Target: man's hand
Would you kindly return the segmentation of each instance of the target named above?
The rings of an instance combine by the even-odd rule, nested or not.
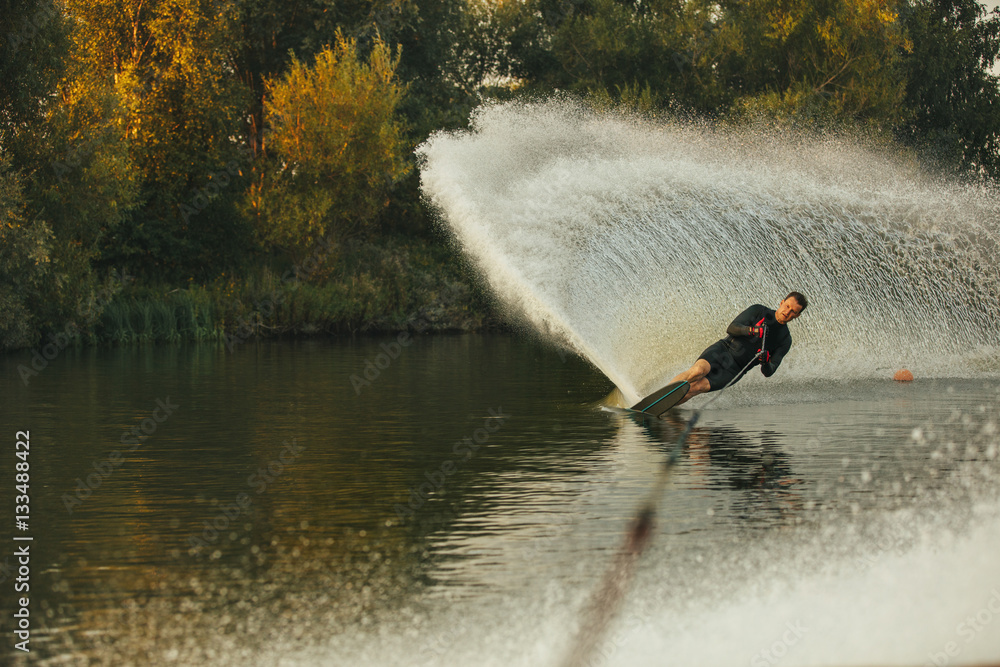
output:
[[[747,328],[749,329],[748,336],[752,338],[762,338],[765,334],[766,330],[766,326],[751,326]]]
[[[758,358],[761,365],[769,363],[770,359],[770,352],[766,350],[763,350],[758,353]]]

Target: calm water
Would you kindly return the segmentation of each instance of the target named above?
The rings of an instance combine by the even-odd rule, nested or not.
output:
[[[690,413],[682,409],[655,429],[598,407],[613,385],[583,361],[521,338],[500,335],[426,336],[397,349],[394,338],[248,345],[237,348],[191,346],[65,351],[25,387],[16,371],[31,355],[0,359],[5,390],[0,409],[11,463],[17,430],[30,430],[30,519],[31,553],[31,659],[13,649],[11,613],[3,613],[4,655],[12,664],[203,665],[555,665],[569,648],[582,605],[622,541],[625,528]],[[701,416],[660,506],[657,531],[601,661],[611,665],[706,664],[979,664],[1000,661],[1000,437],[1000,381],[979,379],[821,382],[783,379],[747,378]],[[10,474],[0,489],[6,562],[13,565],[13,482]],[[2,607],[14,608],[13,573],[3,582]]]

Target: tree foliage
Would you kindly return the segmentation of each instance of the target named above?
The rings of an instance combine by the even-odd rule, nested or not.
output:
[[[348,0],[333,2],[326,0],[234,0],[233,5],[235,39],[230,46],[235,73],[249,92],[250,98],[247,133],[253,149],[257,150],[263,141],[265,81],[281,75],[287,68],[292,53],[303,59],[312,58],[327,44],[339,28],[351,34],[368,19],[370,3],[365,0]]]
[[[906,60],[906,101],[914,116],[902,132],[910,141],[928,148],[940,161],[958,168],[994,178],[1000,177],[1000,80],[991,71],[1000,54],[1000,9],[989,13],[975,0],[920,0],[911,7],[905,20],[914,47],[912,53]]]
[[[10,151],[18,141],[20,132],[38,122],[39,116],[49,101],[49,95],[65,67],[67,57],[66,48],[67,25],[59,3],[48,0],[0,0],[0,105],[0,150]]]
[[[288,72],[282,78],[267,81],[266,120],[270,128],[266,149],[269,157],[259,172],[259,179],[250,190],[251,207],[258,217],[260,233],[265,241],[299,251],[327,236],[343,239],[363,229],[387,203],[390,187],[410,170],[404,154],[409,148],[396,112],[405,90],[394,78],[400,60],[384,42],[377,38],[366,62],[359,57],[356,40],[338,34],[333,45],[321,51],[311,67],[294,58]]]
[[[436,130],[463,127],[473,107],[484,100],[570,91],[597,102],[656,111],[670,108],[735,123],[762,116],[808,125],[870,125],[887,130],[957,171],[995,179],[1000,176],[1000,88],[992,69],[1000,52],[1000,12],[988,13],[974,0],[305,0],[0,0],[0,232],[0,308],[10,314],[0,325],[0,346],[40,327],[60,325],[60,314],[88,299],[98,273],[116,267],[147,282],[180,285],[271,260],[263,255],[295,255],[317,239],[386,232],[429,236],[430,223],[421,206],[411,148]],[[11,322],[28,322],[28,329],[9,328]]]
[[[15,15],[3,14],[3,22],[12,29],[3,44],[10,85],[0,88],[4,110],[0,113],[0,150],[6,157],[6,164],[16,167],[7,173],[5,193],[13,199],[0,203],[22,222],[8,229],[6,241],[23,250],[25,238],[34,239],[32,248],[44,241],[44,263],[33,264],[46,270],[30,272],[37,276],[45,275],[45,282],[32,281],[31,319],[36,323],[62,323],[86,294],[91,281],[92,264],[98,259],[102,238],[129,212],[136,195],[125,145],[113,139],[113,103],[102,89],[87,85],[87,74],[73,57],[72,22],[61,2],[13,2]]]
[[[754,110],[762,108],[787,113],[819,113],[843,119],[874,120],[887,126],[902,121],[905,82],[901,66],[901,56],[912,48],[899,17],[901,0],[751,0],[723,3],[724,19],[737,27],[739,48],[731,50],[726,67],[731,87],[744,92],[737,104]]]
[[[34,306],[44,291],[49,269],[49,246],[52,236],[51,231],[45,221],[29,219],[26,214],[27,204],[17,177],[5,160],[0,159],[0,350],[29,346],[37,337],[38,315]]]
[[[235,203],[241,191],[241,173],[248,171],[249,159],[238,151],[245,143],[238,130],[246,99],[244,86],[232,74],[229,47],[234,37],[232,12],[208,0],[66,0],[73,19],[73,59],[80,65],[79,78],[88,88],[113,95],[117,126],[114,140],[127,142],[131,162],[138,173],[141,207],[109,234],[103,250],[106,263],[121,264],[140,275],[153,272],[166,276],[204,274],[204,268],[232,262],[231,251],[245,245],[247,233],[235,214]]]
[[[899,60],[911,48],[898,14],[905,0],[654,0],[640,3],[615,0],[528,0],[519,12],[503,2],[490,11],[479,10],[506,38],[493,61],[500,76],[516,77],[525,88],[558,88],[628,99],[643,95],[660,103],[715,115],[742,111],[793,114],[820,108],[826,115],[891,123],[900,121],[905,82]]]

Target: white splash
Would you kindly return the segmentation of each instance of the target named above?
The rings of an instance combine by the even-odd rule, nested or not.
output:
[[[904,365],[920,376],[995,375],[998,358],[1000,267],[997,262],[1000,198],[991,187],[954,184],[928,176],[908,157],[841,138],[789,136],[766,130],[721,131],[690,124],[649,122],[620,113],[598,114],[566,99],[542,103],[489,105],[477,110],[468,132],[437,133],[418,149],[423,191],[502,302],[540,331],[585,356],[633,400],[657,388],[721,336],[731,319],[752,302],[773,306],[791,289],[805,293],[812,303],[804,316],[791,325],[795,344],[780,371],[785,377],[878,377]]]

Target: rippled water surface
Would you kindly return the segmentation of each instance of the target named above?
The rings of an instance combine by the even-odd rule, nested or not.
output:
[[[248,345],[66,350],[25,386],[17,373],[30,354],[0,359],[6,390],[0,408],[11,462],[16,430],[31,434],[31,655],[12,650],[10,613],[4,613],[5,660],[14,664],[557,665],[568,650],[585,604],[691,411],[678,409],[661,425],[644,424],[598,406],[613,385],[583,361],[522,338],[502,335],[423,336],[402,347],[392,338]],[[768,381],[751,376],[701,414],[659,507],[657,530],[599,661],[611,665],[710,664],[908,665],[1000,663],[1000,457],[998,451],[999,382],[989,379],[807,381],[779,374]],[[0,487],[4,544],[13,545],[13,482]],[[13,607],[13,570],[3,585],[3,608]]]

